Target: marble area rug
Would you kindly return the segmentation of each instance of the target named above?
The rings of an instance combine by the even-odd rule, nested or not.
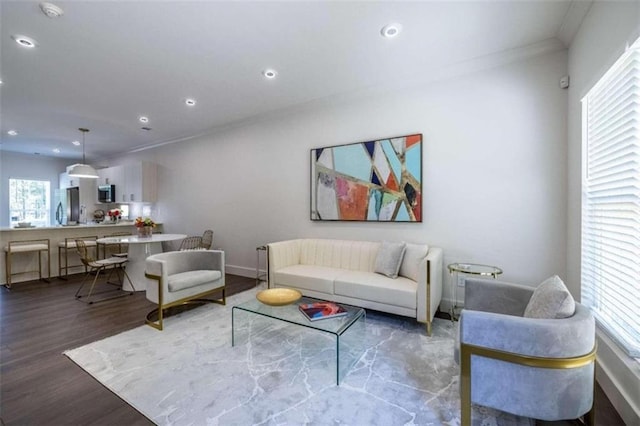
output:
[[[365,351],[339,385],[335,386],[335,342],[324,333],[259,317],[252,326],[251,338],[231,347],[231,306],[255,297],[256,289],[228,297],[226,306],[211,304],[165,319],[165,329],[161,332],[145,325],[64,353],[101,383],[156,424],[171,425],[460,425],[459,369],[452,357],[455,325],[447,320],[435,319],[432,337],[426,336],[424,326],[410,319],[368,311],[364,335]],[[483,407],[473,407],[473,425],[532,425],[533,421]],[[309,340],[318,347],[308,351]]]

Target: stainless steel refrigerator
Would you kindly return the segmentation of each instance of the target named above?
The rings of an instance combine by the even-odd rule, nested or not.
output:
[[[86,222],[86,207],[81,204],[79,187],[70,187],[68,188],[55,190],[53,200],[56,207],[55,214],[55,220],[54,224],[63,225],[75,225]]]
[[[71,187],[66,189],[66,219],[62,224],[75,224],[79,223],[80,219],[80,200],[79,187]]]

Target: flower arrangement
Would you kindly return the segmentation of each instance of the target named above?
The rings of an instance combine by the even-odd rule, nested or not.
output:
[[[122,213],[120,209],[110,209],[112,210],[108,210],[107,214],[110,218],[113,221],[117,221],[121,219],[121,217]]]
[[[154,221],[150,218],[148,217],[143,219],[142,217],[137,217],[134,224],[136,228],[147,227],[155,227],[156,225]]]

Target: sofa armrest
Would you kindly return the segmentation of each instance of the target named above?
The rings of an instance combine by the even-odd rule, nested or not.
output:
[[[442,248],[430,247],[427,255],[421,263],[418,275],[417,290],[417,321],[430,324],[434,317],[442,298],[442,280],[443,252]]]
[[[588,353],[593,349],[595,342],[595,321],[589,310],[577,303],[575,315],[564,319],[548,319],[530,318],[464,309],[459,319],[460,329],[460,343],[467,344],[524,355],[532,356],[556,358],[581,356]]]
[[[165,259],[152,255],[147,258],[145,262],[145,277],[158,281],[148,281],[146,289],[146,298],[154,303],[158,303],[160,294],[166,294],[168,291],[168,270],[169,268]]]
[[[522,316],[533,293],[534,288],[522,285],[489,279],[482,279],[471,277],[465,277],[465,295],[464,308],[471,310],[490,312],[509,315]]]
[[[268,287],[274,282],[273,277],[274,272],[284,267],[299,264],[300,260],[301,239],[295,239],[267,244],[267,256],[268,262],[267,266],[268,278]]]

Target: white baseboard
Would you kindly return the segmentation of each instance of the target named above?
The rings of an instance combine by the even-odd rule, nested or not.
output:
[[[245,267],[233,265],[228,265],[228,263],[225,267],[225,271],[230,274],[250,278],[256,278],[256,268]]]

